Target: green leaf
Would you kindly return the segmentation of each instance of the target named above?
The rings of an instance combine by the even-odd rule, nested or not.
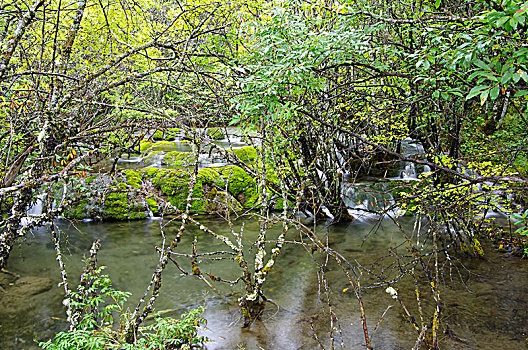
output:
[[[502,77],[500,81],[501,84],[505,85],[512,80],[513,75],[510,71],[506,71]]]
[[[473,72],[468,78],[468,81],[470,81],[476,77],[479,76],[484,76],[488,77],[489,76],[489,72],[480,70]]]
[[[468,100],[478,95],[479,95],[482,90],[487,88],[487,86],[480,85],[476,85],[478,86],[473,87],[469,93],[466,98],[466,100]]]
[[[490,90],[488,89],[489,90],[484,90],[480,95],[480,102],[482,106],[487,100]]]
[[[500,91],[500,89],[499,85],[495,85],[491,90],[489,95],[490,95],[491,100],[495,100],[498,96]]]
[[[478,67],[485,70],[490,71],[491,71],[491,68],[485,63],[482,60],[478,59],[474,59],[472,62]]]
[[[522,79],[526,82],[528,82],[528,74],[524,71],[519,70],[519,74]]]
[[[519,90],[521,91],[517,91],[514,96],[515,97],[521,97],[527,95],[528,95],[528,90]]]
[[[501,17],[496,23],[497,27],[501,27],[511,18],[508,16],[503,16],[505,17]]]
[[[436,0],[435,3],[435,8],[438,9],[441,3],[441,0]]]

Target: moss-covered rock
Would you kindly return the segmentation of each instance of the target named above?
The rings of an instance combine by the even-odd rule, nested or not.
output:
[[[140,152],[145,152],[149,151],[152,147],[152,142],[145,140],[141,140],[140,143]]]
[[[103,208],[103,219],[108,220],[132,220],[143,219],[147,217],[147,212],[144,204],[140,202],[131,194],[124,192],[115,192],[109,194],[106,196]]]
[[[165,165],[176,167],[185,167],[192,166],[193,164],[193,154],[189,152],[184,152],[174,151],[166,154],[163,158],[161,162],[164,166]]]
[[[87,199],[84,199],[79,202],[72,205],[68,210],[64,212],[65,217],[72,219],[80,219],[91,218],[92,215],[90,213]]]
[[[126,184],[136,189],[141,189],[142,185],[142,175],[139,171],[129,170],[124,170],[123,173],[125,176],[126,180]]]
[[[174,170],[147,168],[144,173],[148,180],[152,182],[152,185],[164,195],[171,204],[180,210],[185,210],[186,202],[189,192],[188,186],[190,179],[190,173],[186,170]],[[204,206],[205,202],[203,199],[206,194],[204,189],[215,188],[224,188],[224,181],[218,172],[210,168],[205,168],[198,171],[196,179],[196,183],[193,189],[193,200],[191,204],[191,212],[196,213],[205,213],[209,210]]]
[[[145,201],[147,204],[149,209],[152,213],[154,215],[158,215],[159,213],[159,209],[157,200],[155,198],[149,197],[150,198],[146,198]]]
[[[219,191],[215,188],[204,188],[205,195],[203,208],[207,213],[212,214],[216,214],[225,215],[229,212],[237,212],[243,209],[243,207],[230,193],[223,191]]]
[[[237,166],[225,166],[217,169],[225,182],[228,182],[228,192],[232,195],[245,207],[253,207],[258,200],[258,193],[256,187],[255,180],[250,176],[241,168]]]
[[[247,147],[236,148],[228,150],[226,151],[233,154],[242,162],[247,163],[254,165],[256,164],[257,155],[258,156],[256,148],[251,146],[245,146]]]
[[[176,128],[171,128],[173,129],[158,130],[153,134],[152,139],[158,141],[162,140],[169,141],[173,141],[176,139],[176,135],[180,132],[180,129]]]
[[[133,220],[146,218],[151,212],[155,215],[159,214],[163,203],[160,198],[169,202],[176,208],[181,211],[185,210],[189,189],[190,173],[189,169],[171,169],[146,168],[139,170],[123,170],[114,177],[106,176],[91,177],[83,184],[87,189],[84,195],[72,192],[72,196],[79,196],[79,202],[64,215],[70,218],[81,219],[87,218],[109,220]],[[228,211],[232,212],[240,210],[244,207],[249,208],[254,206],[258,200],[258,194],[254,179],[245,172],[242,168],[234,166],[227,166],[220,168],[205,168],[198,171],[193,191],[193,198],[191,204],[191,213],[203,214],[208,213],[224,214]],[[169,210],[163,214],[172,214]],[[185,158],[191,154],[184,154]]]
[[[162,140],[164,139],[163,134],[164,134],[163,131],[159,130],[158,130],[153,134],[152,139],[155,140]]]

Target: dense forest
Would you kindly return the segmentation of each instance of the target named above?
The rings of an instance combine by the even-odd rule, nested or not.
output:
[[[11,251],[38,229],[46,229],[56,255],[68,326],[52,340],[40,343],[44,349],[186,349],[207,340],[196,332],[205,320],[200,307],[179,318],[151,318],[165,278],[176,272],[198,280],[215,292],[220,284],[236,287],[236,300],[241,316],[239,327],[250,328],[262,320],[263,311],[279,307],[266,293],[266,283],[287,246],[302,246],[316,266],[328,329],[315,336],[321,348],[354,347],[345,343],[325,275],[327,261],[337,266],[355,300],[362,331],[359,348],[376,348],[375,336],[385,314],[368,318],[368,286],[389,293],[416,340],[414,348],[440,348],[442,335],[454,335],[444,322],[444,270],[459,270],[464,258],[486,259],[483,243],[523,261],[528,254],[528,91],[527,2],[481,0],[315,1],[101,0],[0,0],[0,210],[0,268],[8,275]],[[153,218],[161,218],[159,229],[163,242],[151,250],[156,263],[144,292],[127,311],[123,306],[130,293],[116,289],[97,263],[97,252],[106,248],[97,240],[91,245],[81,277],[67,274],[68,238],[57,223],[87,220],[111,222]],[[368,268],[345,256],[341,246],[320,235],[320,229],[358,221],[366,217],[375,224],[390,219],[400,230],[402,244]],[[232,279],[207,273],[200,264],[210,258],[230,262],[240,273]],[[191,226],[221,243],[222,250],[199,251]],[[398,283],[406,277],[414,282],[410,300],[398,293]],[[205,224],[209,216],[221,217],[228,229],[218,230]],[[258,222],[255,238],[247,239],[242,221]],[[174,253],[181,243],[187,241],[189,254]],[[413,218],[411,230],[399,223],[401,218]]]

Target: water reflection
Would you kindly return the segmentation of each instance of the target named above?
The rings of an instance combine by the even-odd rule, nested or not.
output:
[[[329,319],[325,291],[321,286],[316,262],[324,265],[325,259],[322,253],[315,253],[315,262],[301,245],[286,245],[265,286],[266,295],[274,302],[267,305],[262,322],[257,322],[249,330],[241,329],[241,318],[237,308],[237,298],[243,286],[231,288],[217,283],[221,296],[211,292],[202,282],[191,276],[183,276],[175,266],[169,265],[165,271],[161,296],[156,305],[157,310],[174,310],[166,315],[177,316],[189,308],[205,304],[208,327],[202,332],[214,341],[207,344],[207,349],[234,349],[241,347],[248,349],[311,349],[319,347],[313,335],[315,331],[321,342],[328,344]],[[444,268],[442,278],[446,292],[442,294],[443,311],[441,344],[444,349],[467,349],[526,348],[528,309],[527,263],[523,260],[498,253],[486,245],[486,259],[460,257],[460,263]],[[102,247],[98,256],[99,264],[108,266],[107,271],[117,288],[132,292],[129,307],[133,308],[147,285],[157,261],[155,246],[163,243],[160,229],[161,221],[107,223],[59,223],[64,233],[65,257],[71,284],[75,284],[82,269],[82,258],[87,254],[93,239],[100,239]],[[36,276],[51,279],[49,290],[34,292],[16,310],[7,308],[0,312],[0,348],[31,349],[33,339],[46,339],[66,326],[54,250],[45,230],[39,230],[13,251],[8,270],[24,276]],[[390,247],[402,253],[406,252],[401,234],[394,224],[386,220],[378,224],[372,221],[318,228],[319,235],[354,264],[376,269],[391,259],[386,251]],[[411,349],[416,339],[417,333],[404,318],[400,306],[381,288],[369,288],[363,293],[369,329],[373,330],[380,317],[389,305],[394,305],[386,314],[373,340],[374,347],[381,349]],[[346,348],[362,348],[363,336],[357,301],[338,265],[331,261],[324,267],[332,299],[332,309],[337,317],[336,347],[342,341]],[[199,252],[226,250],[224,244],[192,226],[177,249],[181,253],[191,253],[190,243],[197,235]],[[232,260],[209,262],[203,260],[199,269],[226,279],[234,279],[240,274],[237,264]],[[400,280],[399,295],[413,314],[418,315],[413,282],[408,276]],[[229,227],[220,219],[202,218],[202,222],[215,231],[230,236]],[[258,222],[245,221],[245,242],[252,242],[258,233]],[[165,238],[174,237],[178,226],[176,222],[164,229]],[[364,287],[376,282],[376,278],[363,272],[361,280]],[[403,229],[410,229],[413,224],[412,218],[400,218]],[[423,299],[423,308],[429,313],[434,304]],[[291,231],[289,240],[300,239],[298,232]],[[191,265],[182,258],[178,258],[185,270]],[[269,233],[270,240],[277,236],[280,228]],[[422,292],[427,295],[426,284]]]

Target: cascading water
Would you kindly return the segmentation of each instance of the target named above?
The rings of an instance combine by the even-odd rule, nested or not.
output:
[[[394,210],[394,199],[388,188],[388,183],[384,182],[368,183],[348,183],[344,182],[342,191],[344,203],[347,207],[349,214],[353,216],[355,220],[363,220],[372,218],[376,218],[390,210],[392,215]]]
[[[33,218],[41,215],[43,210],[43,203],[46,197],[46,193],[41,193],[36,196],[36,200],[27,211],[26,216],[21,219],[21,225],[25,226],[32,222]]]
[[[28,217],[33,216],[39,216],[42,214],[43,206],[43,202],[46,196],[45,192],[40,194],[36,196],[36,202],[28,209],[27,214]]]
[[[410,138],[405,138],[407,139],[402,140],[401,153],[403,157],[408,158],[424,158],[425,152],[423,146],[417,141]],[[406,161],[407,162],[403,162],[402,167],[398,174],[400,174],[399,179],[406,180],[417,180],[420,174],[430,172],[431,170],[429,166],[425,165],[422,167],[417,167],[415,163]]]

